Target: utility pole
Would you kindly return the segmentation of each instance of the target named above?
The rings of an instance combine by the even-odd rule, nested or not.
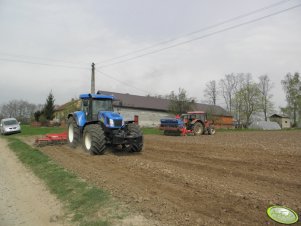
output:
[[[92,67],[91,82],[91,94],[95,94],[95,65],[96,64],[92,63]]]

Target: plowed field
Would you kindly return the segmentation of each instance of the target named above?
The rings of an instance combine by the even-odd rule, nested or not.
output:
[[[301,131],[271,131],[269,132],[220,132],[213,136],[193,136],[181,137],[150,135],[145,135],[145,146],[143,152],[136,154],[124,153],[108,149],[105,155],[99,156],[91,156],[79,148],[74,150],[66,146],[55,146],[45,147],[40,149],[63,166],[95,185],[106,189],[111,192],[113,196],[120,200],[135,212],[142,214],[147,218],[156,220],[162,225],[279,225],[266,217],[266,209],[273,204],[279,204],[291,207],[301,215]]]

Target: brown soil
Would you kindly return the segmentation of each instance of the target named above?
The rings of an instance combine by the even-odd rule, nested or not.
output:
[[[149,135],[145,135],[145,146],[143,152],[139,154],[132,154],[109,150],[103,156],[90,156],[80,148],[74,150],[66,146],[57,146],[45,147],[41,150],[50,156],[63,166],[95,185],[109,190],[112,195],[128,205],[133,211],[143,215],[147,218],[158,221],[162,225],[278,225],[266,216],[266,209],[273,204],[278,204],[288,206],[295,210],[300,216],[301,208],[301,131],[271,131],[269,132],[222,132],[212,136],[199,136],[176,137]]]

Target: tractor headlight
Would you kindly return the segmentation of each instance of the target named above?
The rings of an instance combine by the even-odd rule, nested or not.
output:
[[[114,120],[113,119],[109,119],[109,125],[112,127],[114,127]]]

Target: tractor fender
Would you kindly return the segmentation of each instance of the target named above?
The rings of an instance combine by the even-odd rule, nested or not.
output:
[[[72,117],[74,118],[76,122],[79,127],[83,127],[86,123],[86,117],[85,112],[81,111],[77,111],[73,113],[68,115],[68,120],[71,116]]]
[[[190,124],[193,125],[198,122],[202,124],[204,127],[204,122],[200,121],[202,120],[195,119],[193,120],[192,120]]]

